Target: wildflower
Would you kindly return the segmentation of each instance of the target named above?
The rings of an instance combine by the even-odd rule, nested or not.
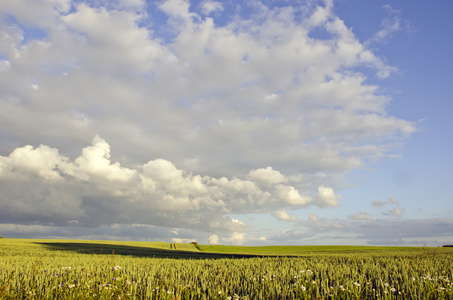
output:
[[[302,285],[301,287],[302,291],[306,291],[306,287]]]
[[[222,291],[218,291],[218,294],[221,295],[222,293]]]
[[[393,292],[396,292],[396,289],[394,288],[389,289]]]
[[[385,283],[384,285],[385,287],[389,287],[389,283]]]

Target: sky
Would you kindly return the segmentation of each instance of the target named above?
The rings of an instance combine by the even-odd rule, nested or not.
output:
[[[259,245],[363,245],[438,246],[453,243],[453,194],[451,190],[453,159],[453,98],[453,74],[452,1],[362,0],[253,0],[249,1],[177,0],[146,1],[138,0],[8,0],[0,2],[0,236],[11,238],[58,238],[108,240],[157,241],[209,244]]]

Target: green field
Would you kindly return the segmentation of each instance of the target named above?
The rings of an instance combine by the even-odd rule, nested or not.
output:
[[[249,247],[210,245],[174,244],[159,242],[136,242],[0,239],[0,299],[453,299],[452,281],[453,265],[453,248],[397,247],[329,246],[283,246]]]

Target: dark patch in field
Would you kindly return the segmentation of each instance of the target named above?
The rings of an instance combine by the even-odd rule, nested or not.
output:
[[[230,254],[210,253],[193,251],[175,250],[169,250],[158,248],[142,247],[99,243],[55,242],[36,242],[34,243],[46,246],[49,250],[62,251],[69,251],[84,254],[112,255],[119,255],[141,257],[170,258],[173,259],[213,259],[230,258],[237,259],[257,257],[261,257],[264,255],[242,254]]]

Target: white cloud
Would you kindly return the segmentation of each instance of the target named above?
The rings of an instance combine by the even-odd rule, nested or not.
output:
[[[57,149],[42,145],[35,149],[32,146],[28,145],[21,148],[18,148],[11,153],[8,157],[0,157],[0,162],[2,167],[0,175],[1,174],[3,179],[12,179],[17,176],[25,175],[42,177],[45,180],[56,180],[61,179],[60,174],[54,170],[59,164],[64,165],[66,159],[60,156]]]
[[[223,11],[223,7],[222,3],[216,1],[206,0],[202,2],[202,11],[205,15],[209,15],[212,13]]]
[[[339,206],[338,199],[342,197],[339,195],[335,195],[334,190],[330,187],[326,187],[322,185],[318,187],[318,193],[316,196],[315,200],[315,204],[320,207],[335,206]]]
[[[191,23],[191,19],[196,15],[194,14],[189,12],[190,3],[186,0],[166,0],[161,4],[159,8],[169,15],[171,17],[178,20],[182,20],[186,23],[184,24],[189,24]]]
[[[292,216],[294,217],[289,216],[285,210],[284,209],[280,209],[282,210],[279,210],[274,213],[278,218],[279,220],[286,221],[296,221],[297,219],[297,217]]]
[[[285,203],[291,205],[305,206],[311,202],[311,198],[307,196],[301,195],[300,194],[298,190],[291,186],[279,185],[276,188],[276,190],[280,199]]]
[[[272,169],[272,167],[266,167],[268,168],[263,168],[255,170],[250,171],[248,175],[248,178],[255,182],[268,186],[285,182],[287,180],[281,173],[277,171]]]
[[[214,234],[209,236],[208,244],[219,244],[219,239],[218,235]]]
[[[82,150],[82,155],[75,159],[74,164],[77,168],[83,170],[89,177],[94,179],[98,177],[104,178],[110,181],[127,181],[132,179],[136,173],[136,171],[121,167],[119,163],[112,164],[110,160],[110,145],[98,136],[96,136],[93,140],[92,146],[87,147]]]
[[[245,239],[245,233],[241,232],[234,232],[230,237],[224,238],[221,239],[222,243],[226,244],[241,245],[244,243]]]

